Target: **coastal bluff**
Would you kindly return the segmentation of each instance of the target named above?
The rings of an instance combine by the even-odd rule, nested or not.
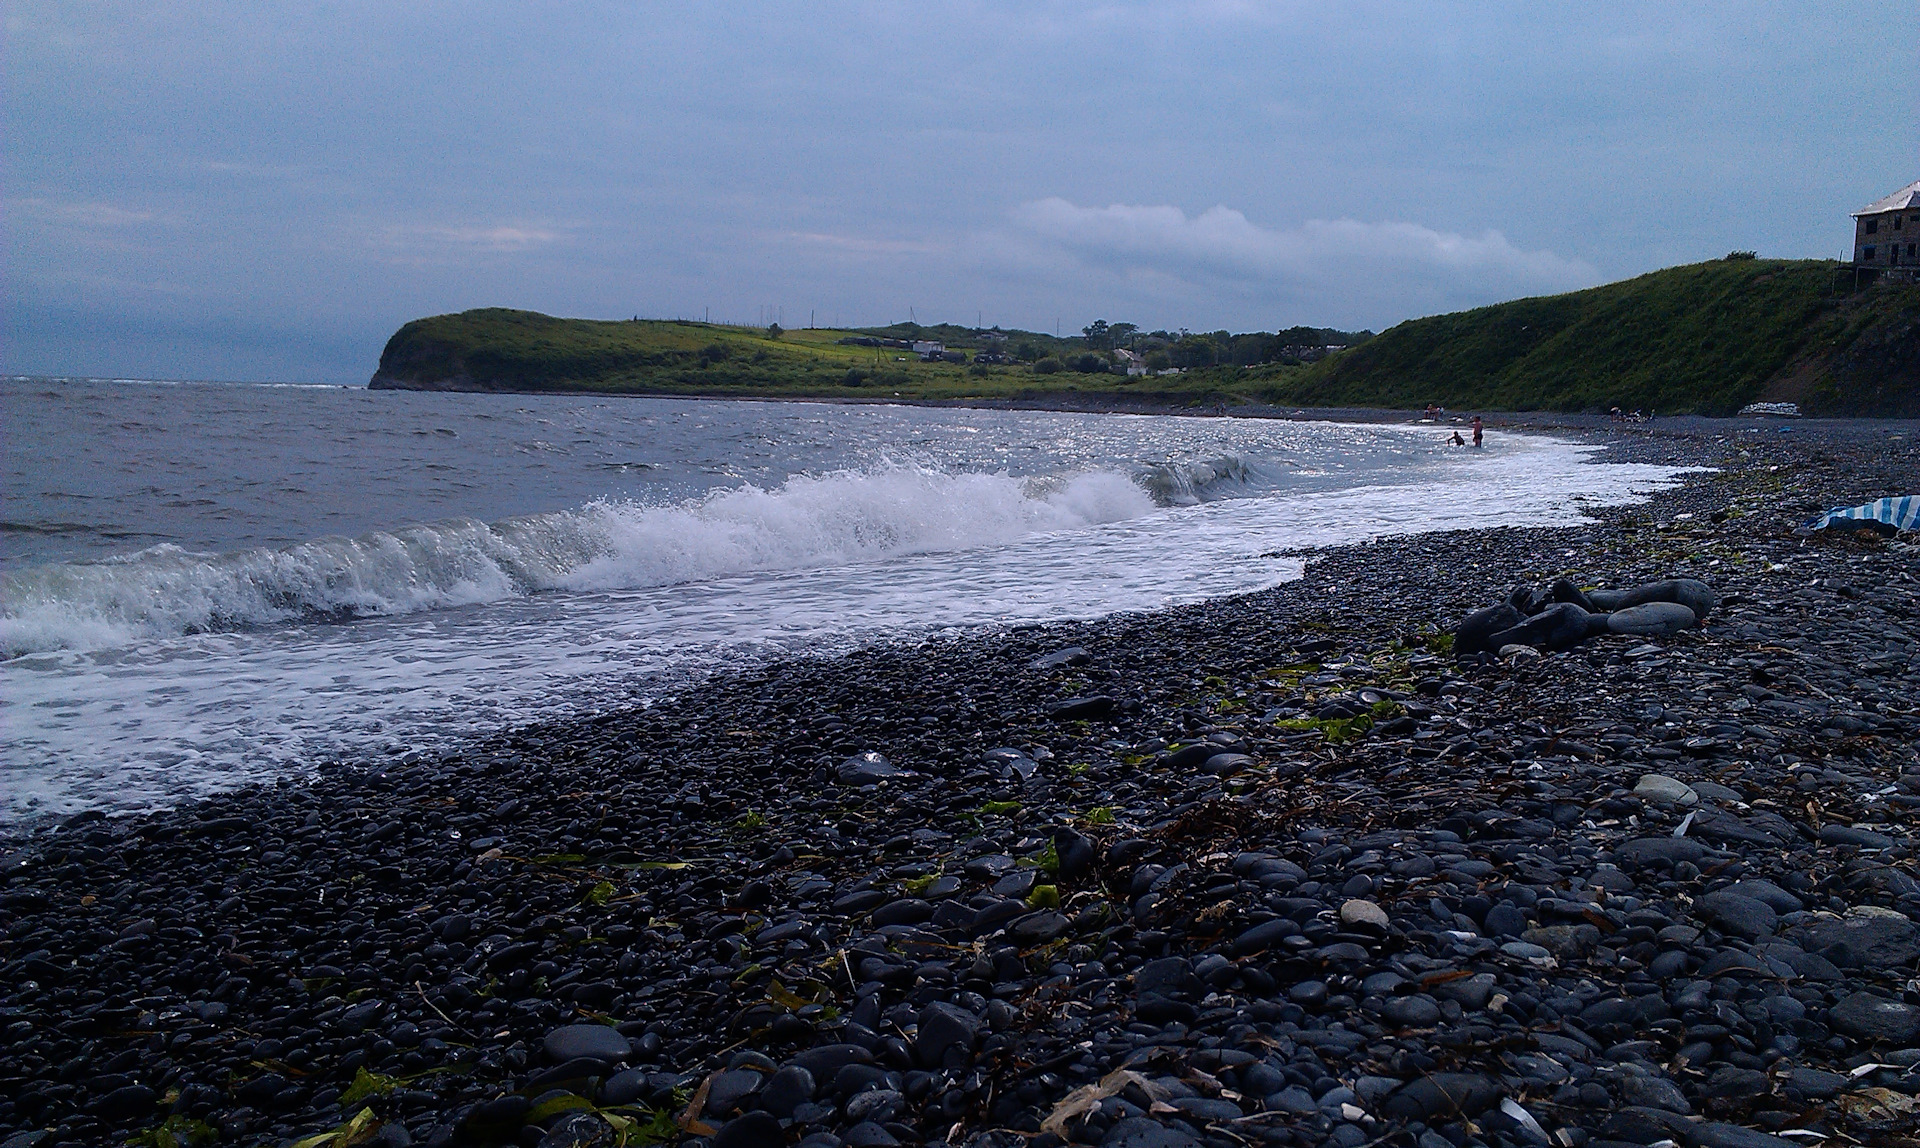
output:
[[[1360,346],[1325,360],[1274,386],[1269,401],[1311,406],[1419,407],[1429,402],[1464,410],[1632,411],[1726,416],[1753,402],[1793,402],[1806,414],[1823,417],[1920,417],[1920,285],[1895,282],[1856,287],[1846,266],[1832,261],[1730,258],[1665,269],[1582,291],[1526,299],[1401,323]]]
[[[1743,255],[1656,271],[1603,286],[1410,320],[1317,362],[1220,363],[1163,374],[1129,375],[1116,350],[1101,352],[1085,339],[1010,333],[1031,362],[1008,351],[1008,333],[913,327],[945,338],[946,355],[911,354],[900,329],[785,330],[683,320],[587,320],[493,307],[412,320],[390,337],[369,388],[443,391],[606,393],[857,401],[1005,402],[1068,409],[1198,409],[1260,413],[1258,407],[1418,409],[1432,402],[1461,411],[1628,412],[1728,416],[1753,402],[1786,402],[1819,417],[1920,417],[1920,285],[1892,281],[1860,286],[1844,265],[1830,261],[1756,259]]]

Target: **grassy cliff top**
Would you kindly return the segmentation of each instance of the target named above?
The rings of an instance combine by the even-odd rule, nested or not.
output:
[[[1732,259],[1676,267],[1582,291],[1523,300],[1402,323],[1361,346],[1320,363],[1268,389],[1272,400],[1296,404],[1419,407],[1431,402],[1457,409],[1579,411],[1617,407],[1666,413],[1729,414],[1754,401],[1793,401],[1814,414],[1920,416],[1920,286],[1887,284],[1854,290],[1850,271],[1837,262]]]

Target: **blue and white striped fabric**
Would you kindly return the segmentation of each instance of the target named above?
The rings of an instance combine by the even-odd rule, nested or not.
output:
[[[1905,531],[1920,528],[1920,495],[1882,498],[1860,506],[1832,510],[1818,516],[1806,525],[1807,530],[1821,530],[1838,521],[1878,522]]]

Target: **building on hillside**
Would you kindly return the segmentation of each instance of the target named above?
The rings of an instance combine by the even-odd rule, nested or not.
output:
[[[946,350],[942,342],[916,340],[911,345],[911,349],[922,361],[929,361],[942,358]]]
[[[1920,268],[1920,180],[1852,213],[1855,229],[1853,266],[1858,270],[1892,278],[1914,279]]]

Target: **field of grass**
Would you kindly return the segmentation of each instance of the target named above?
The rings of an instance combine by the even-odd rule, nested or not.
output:
[[[953,327],[785,330],[776,337],[762,329],[678,320],[597,321],[555,318],[528,311],[488,308],[407,323],[389,342],[372,385],[376,388],[677,394],[732,397],[954,400],[977,399],[1012,400],[1035,395],[1110,395],[1117,401],[1204,405],[1245,401],[1252,384],[1238,368],[1217,368],[1139,379],[1108,373],[1082,374],[1070,368],[1044,375],[1023,364],[994,365],[923,362],[907,348],[842,345],[844,337],[931,338],[969,354],[1028,343],[1044,357],[1071,357],[1087,350],[1082,342],[1026,332],[1010,332],[1007,344],[989,342],[971,330]]]
[[[1825,261],[1760,260],[1747,258],[1681,266],[1579,292],[1529,299],[1402,323],[1361,346],[1277,382],[1262,393],[1271,401],[1302,405],[1420,407],[1430,402],[1457,409],[1570,411],[1620,409],[1724,415],[1759,399],[1796,401],[1815,414],[1920,415],[1920,286],[1882,285],[1856,291],[1842,265]]]

